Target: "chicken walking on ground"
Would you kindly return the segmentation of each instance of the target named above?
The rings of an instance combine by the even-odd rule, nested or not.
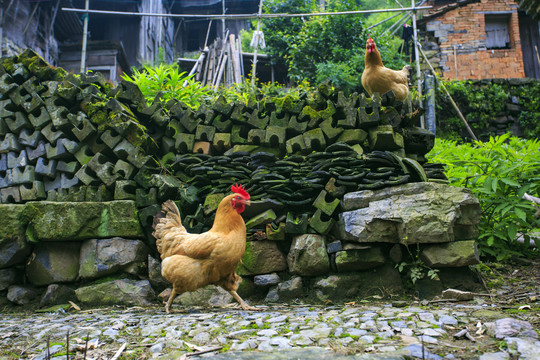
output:
[[[235,272],[237,266],[245,252],[246,240],[246,227],[243,219],[240,214],[244,211],[246,205],[250,205],[250,196],[243,186],[233,185],[231,189],[233,194],[226,196],[220,203],[217,209],[213,226],[209,231],[201,234],[194,234],[188,233],[182,223],[179,211],[175,203],[169,199],[162,206],[162,212],[155,216],[153,226],[154,230],[153,235],[156,239],[156,244],[162,260],[162,276],[174,285],[165,307],[166,312],[169,313],[172,302],[177,295],[198,289],[211,284],[217,285],[228,291],[244,310],[259,310],[249,305],[236,293],[241,279]]]
[[[409,73],[409,66],[404,66],[402,70],[393,70],[386,67],[384,65],[380,54],[373,39],[369,35],[366,43],[365,64],[365,69],[361,78],[362,85],[371,97],[376,92],[382,95],[383,94],[391,90],[393,91],[397,100],[404,101],[409,95],[408,79]]]

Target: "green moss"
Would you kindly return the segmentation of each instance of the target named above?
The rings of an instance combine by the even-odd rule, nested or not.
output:
[[[301,118],[307,116],[312,120],[320,118],[320,116],[318,112],[310,106],[305,106],[299,116]]]
[[[2,62],[2,65],[7,73],[12,74],[15,70],[14,64],[15,64],[13,56],[8,58],[4,58]]]
[[[137,147],[147,147],[149,138],[148,136],[146,127],[136,122],[132,122],[128,130],[123,136],[132,144]]]
[[[91,117],[96,113],[99,111],[103,111],[104,110],[106,106],[106,102],[104,101],[84,101],[80,103],[81,110],[82,110],[90,117]]]
[[[247,242],[246,245],[246,249],[241,261],[238,265],[237,268],[237,273],[240,275],[244,274],[245,275],[250,273],[250,269],[252,269],[256,264],[256,255],[254,254],[251,242]]]
[[[206,197],[204,203],[204,210],[206,214],[208,214],[216,210],[219,204],[225,196],[226,195],[222,193],[219,193],[215,194],[211,194]]]
[[[99,130],[102,131],[107,127],[108,123],[108,119],[107,112],[104,110],[100,110],[91,115],[89,115],[91,121],[95,124],[96,124]]]
[[[294,100],[292,96],[291,95],[287,95],[281,99],[276,99],[276,104],[278,112],[291,112],[294,106]]]

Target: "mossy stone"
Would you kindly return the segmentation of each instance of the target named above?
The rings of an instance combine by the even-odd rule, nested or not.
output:
[[[117,236],[128,238],[144,238],[144,233],[139,222],[135,202],[126,200],[124,201],[100,202],[66,202],[62,203],[45,201],[41,202],[30,202],[26,204],[24,215],[28,222],[27,234],[35,241],[78,241],[93,238],[109,238]]]
[[[8,267],[23,262],[31,250],[26,238],[26,231],[27,219],[23,216],[25,205],[5,204],[0,204],[0,212],[3,216],[0,216],[0,268]]]

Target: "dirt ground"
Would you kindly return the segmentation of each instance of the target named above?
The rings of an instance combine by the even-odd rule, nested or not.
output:
[[[528,321],[539,334],[540,332],[540,259],[516,259],[510,263],[502,264],[486,262],[478,266],[487,290],[482,296],[476,296],[474,300],[463,302],[455,302],[456,305],[462,303],[474,303],[485,304],[488,310],[478,313],[482,322],[494,321],[502,317],[510,317],[521,320]],[[459,338],[450,337],[436,345],[425,344],[427,348],[434,353],[450,352],[458,359],[477,359],[480,354],[492,352],[503,351],[510,353],[512,359],[519,359],[517,355],[505,341],[495,339],[481,331],[478,323],[467,324],[467,329],[472,338],[463,337]],[[449,302],[434,300],[425,305],[432,310],[436,309],[438,304],[447,308]],[[453,329],[447,329],[449,334],[458,333],[463,327]]]

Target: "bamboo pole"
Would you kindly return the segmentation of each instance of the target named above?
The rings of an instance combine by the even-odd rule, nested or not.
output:
[[[283,13],[269,14],[238,14],[216,15],[190,14],[165,14],[151,13],[129,12],[116,11],[98,10],[89,10],[88,13],[108,15],[129,16],[171,17],[176,18],[185,18],[220,19],[245,19],[268,18],[302,17],[338,15],[346,15],[365,14],[389,12],[397,12],[415,10],[424,10],[431,9],[433,6],[423,6],[419,7],[403,8],[390,9],[368,10],[347,11],[333,12],[308,13],[294,14]],[[63,11],[85,13],[85,9],[71,8],[62,8]]]
[[[225,65],[227,62],[227,55],[225,54],[224,56],[217,74],[217,78],[214,86],[214,90],[216,90],[223,76]]]
[[[240,83],[241,81],[241,73],[239,60],[238,53],[236,46],[235,36],[232,33],[229,38],[229,40],[232,52],[232,56],[231,58],[233,67],[234,75],[234,82],[236,83]]]
[[[221,41],[221,50],[220,55],[218,60],[216,69],[219,70],[223,61],[225,55],[226,49],[226,38],[229,36],[228,32],[227,30],[226,37],[222,40]],[[213,82],[212,80],[212,85],[214,85],[216,84],[216,80],[219,73],[219,71],[214,74]]]
[[[229,41],[225,43],[227,51],[227,55],[229,60],[226,64],[225,73],[225,80],[224,82],[226,87],[228,87],[234,82],[233,73],[234,72],[233,67],[232,61],[234,54],[232,53],[232,49],[231,45]]]
[[[208,47],[207,46],[208,41],[209,37],[209,35],[211,28],[213,20],[210,20],[209,23],[205,39],[204,48]]]
[[[420,64],[418,46],[417,38],[418,40],[417,31],[416,14],[416,10],[417,9],[413,9],[412,15],[413,34],[414,48],[416,63],[416,72],[417,78],[418,96],[420,100],[422,97],[422,84]],[[425,124],[424,117],[421,115],[420,122],[421,127],[425,129]],[[412,6],[414,8],[415,6],[415,0],[411,0]]]
[[[83,32],[82,47],[81,56],[81,60],[80,73],[86,73],[86,57],[87,49],[88,27],[88,20],[89,16],[88,12],[89,8],[89,0],[85,0],[85,8],[86,12],[84,16]]]
[[[462,113],[443,83],[440,80],[434,69],[428,59],[420,45],[419,43],[417,47],[421,53],[426,62],[430,68],[433,74],[437,79],[445,92],[449,98],[452,105],[456,111],[457,111],[458,115],[464,124],[467,130],[473,139],[477,141],[478,140]]]
[[[197,75],[195,76],[195,80],[201,82],[202,78],[203,67],[205,63],[204,59],[205,60],[208,54],[208,50],[206,47],[204,51],[203,49],[203,53],[204,55],[202,59],[198,64],[196,71]]]
[[[239,60],[241,76],[243,78],[245,78],[245,74],[244,67],[242,47],[240,39],[237,39],[237,45],[239,56]]]
[[[253,68],[252,75],[252,87],[256,86],[255,85],[256,72],[257,58],[259,39],[256,39],[254,51],[253,64],[252,70]],[[259,17],[257,21],[257,31],[255,36],[259,37],[260,29],[260,24],[262,12],[263,0],[260,0],[259,5],[259,11],[258,13]]]
[[[189,73],[188,76],[195,74],[199,66],[199,63],[203,61],[204,61],[205,55],[204,50],[200,55],[193,67]],[[183,83],[183,87],[187,86],[189,82],[187,80]]]

